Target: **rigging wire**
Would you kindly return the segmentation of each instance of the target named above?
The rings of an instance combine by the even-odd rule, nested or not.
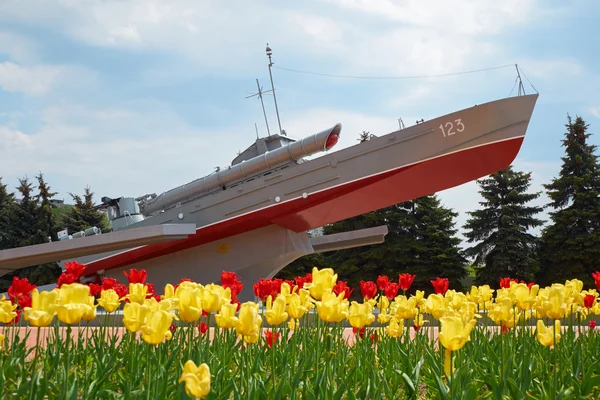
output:
[[[440,77],[468,74],[516,66],[514,64],[503,65],[473,70],[449,73],[428,75],[404,76],[358,76],[320,73],[311,71],[299,70],[290,68],[273,66],[273,67],[281,70],[303,74],[313,75],[337,78],[358,79],[392,80],[395,79],[418,79]]]
[[[528,82],[535,91],[538,95],[539,93],[537,89],[536,89],[524,72],[522,68],[517,66],[517,67],[523,75],[527,80]]]

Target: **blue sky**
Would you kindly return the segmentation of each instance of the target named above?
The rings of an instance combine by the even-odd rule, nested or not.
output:
[[[262,136],[266,131],[259,100],[244,98],[256,89],[256,77],[266,89],[270,88],[265,47],[267,41],[273,49],[275,66],[330,74],[368,76],[408,76],[443,74],[517,63],[541,94],[522,149],[514,165],[519,170],[533,171],[533,188],[536,192],[558,172],[563,152],[560,144],[568,114],[582,116],[590,125],[590,132],[596,133],[600,124],[600,54],[598,50],[600,3],[592,0],[561,1],[517,0],[442,1],[340,0],[292,2],[107,0],[11,1],[0,2],[0,175],[12,191],[19,178],[43,172],[59,198],[70,200],[68,192],[80,193],[89,184],[97,196],[134,196],[160,192],[210,173],[215,166],[227,166],[236,154],[254,141],[256,122]],[[353,145],[363,129],[380,136],[397,128],[399,116],[408,124],[509,95],[516,78],[515,68],[509,67],[479,73],[436,78],[379,80],[335,78],[299,74],[279,69],[273,70],[283,128],[292,138],[300,138],[342,122],[343,128],[339,148]],[[439,193],[445,204],[460,212],[459,224],[465,221],[465,212],[478,206],[479,197],[474,182]],[[277,123],[271,97],[265,102],[272,131]],[[592,135],[591,142],[600,144],[600,135]],[[526,92],[534,91],[526,80]]]

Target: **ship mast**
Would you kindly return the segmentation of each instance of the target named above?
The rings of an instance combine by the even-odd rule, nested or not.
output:
[[[263,94],[267,93],[270,91],[263,92],[258,79],[256,79],[257,86],[258,90],[258,92],[246,97],[246,99],[251,97],[258,96],[261,102],[264,117],[268,134],[269,137],[270,135],[270,131],[267,118],[263,100]],[[258,138],[258,130],[257,132],[257,140]]]
[[[266,53],[269,59],[269,63],[268,65],[269,69],[270,79],[272,87],[272,91],[274,99],[275,107],[278,123],[279,129],[279,133],[283,135],[283,131],[281,127],[280,119],[278,109],[276,98],[274,85],[273,80],[271,67],[274,64],[271,59],[272,51],[267,42]]]

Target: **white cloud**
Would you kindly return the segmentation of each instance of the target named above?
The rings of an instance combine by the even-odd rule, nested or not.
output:
[[[0,88],[8,92],[18,93],[22,93],[33,96],[40,96],[45,94],[50,90],[64,70],[61,66],[40,66],[24,67],[11,62],[2,62],[0,65]]]
[[[371,14],[410,25],[435,29],[441,32],[454,31],[467,34],[491,34],[496,33],[508,26],[521,24],[534,17],[536,12],[535,1],[511,0],[500,2],[492,0],[480,0],[476,2],[465,0],[446,1],[442,0],[418,1],[413,0],[400,2],[389,0],[328,0],[342,8],[354,10],[358,12]]]
[[[222,73],[244,72],[265,61],[257,56],[267,41],[274,47],[277,65],[284,65],[283,60],[306,60],[306,56],[317,57],[320,61],[337,63],[335,73],[404,74],[431,74],[459,70],[468,65],[482,66],[483,60],[490,58],[496,60],[503,56],[503,49],[492,42],[494,35],[540,17],[534,0],[511,0],[503,2],[484,0],[476,2],[466,1],[393,2],[388,0],[333,0],[333,5],[321,4],[317,8],[307,4],[298,4],[284,9],[280,4],[237,1],[208,3],[195,1],[164,2],[153,0],[87,2],[63,0],[56,3],[35,1],[28,8],[16,3],[4,4],[0,18],[50,25],[75,39],[91,45],[155,50],[179,55],[184,59],[208,67],[219,67]]]
[[[6,54],[13,60],[20,62],[33,62],[36,57],[36,46],[28,40],[20,36],[10,32],[4,31],[0,31],[0,55]]]
[[[598,107],[591,107],[589,108],[589,112],[598,118],[600,118],[600,106]]]

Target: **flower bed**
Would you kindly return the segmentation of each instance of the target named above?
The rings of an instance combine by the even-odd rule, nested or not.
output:
[[[573,280],[543,288],[505,279],[496,292],[488,286],[474,287],[467,294],[448,289],[448,280],[438,279],[431,282],[436,293],[426,296],[422,292],[406,295],[415,276],[402,274],[395,283],[382,276],[375,282],[361,282],[362,303],[347,300],[351,290],[329,269],[318,270],[292,281],[262,280],[253,285],[258,302],[239,303],[236,298],[243,286],[234,273],[223,272],[221,284],[200,285],[186,280],[165,287],[160,295],[146,281],[146,271],[130,270],[127,287],[110,278],[86,285],[77,282],[83,271],[81,264],[70,263],[55,290],[41,293],[26,281],[15,278],[9,292],[9,299],[0,300],[0,321],[7,325],[2,328],[0,398],[176,398],[245,399],[264,398],[365,399],[440,398],[444,399],[505,398],[600,398],[600,343],[593,316],[600,314],[597,289],[584,290],[581,281]],[[109,322],[109,318],[120,320],[122,327]],[[600,285],[600,272],[593,275]]]

